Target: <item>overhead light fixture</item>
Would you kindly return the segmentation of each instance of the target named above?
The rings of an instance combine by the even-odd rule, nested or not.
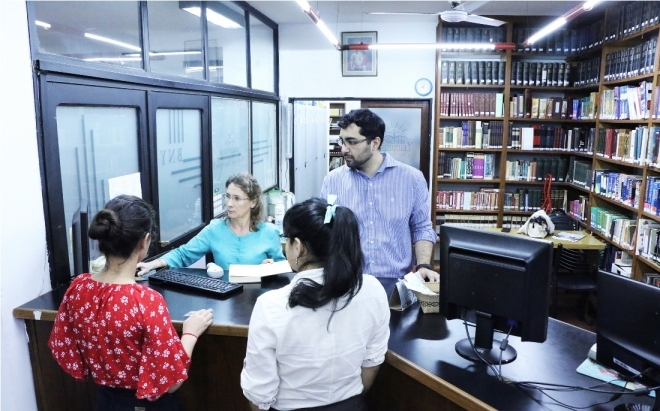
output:
[[[529,46],[544,37],[553,32],[578,16],[587,11],[592,10],[594,6],[603,0],[589,0],[581,5],[575,7],[567,12],[544,27],[524,42],[523,46]]]
[[[515,49],[515,43],[388,43],[376,43],[374,44],[350,44],[341,46],[341,50],[372,50],[395,49],[445,49],[449,51],[454,50],[511,50]]]
[[[235,29],[244,27],[244,14],[243,15],[218,2],[208,2],[206,5],[206,18],[208,22],[227,29]],[[179,8],[196,16],[201,18],[201,11],[200,2],[194,1],[179,1]]]
[[[139,61],[143,60],[139,57],[98,57],[94,58],[88,58],[82,59],[83,61],[94,62],[124,62],[135,61]]]
[[[314,11],[306,0],[295,0],[301,7],[303,12],[308,15],[308,16],[331,43],[337,50],[341,50],[341,45],[337,39],[334,35],[328,28],[315,11]]]
[[[151,52],[150,51],[149,56],[153,57],[164,56],[188,55],[197,55],[203,53],[200,51],[183,51],[181,52]],[[128,54],[123,54],[127,57],[137,57],[141,55],[137,53],[126,53]]]
[[[84,37],[116,45],[122,47],[123,47],[136,51],[140,52],[142,48],[135,46],[109,38],[89,33],[84,33]]]
[[[38,20],[35,20],[35,24],[38,26],[42,27],[47,30],[51,28],[51,25],[48,23],[43,22]]]

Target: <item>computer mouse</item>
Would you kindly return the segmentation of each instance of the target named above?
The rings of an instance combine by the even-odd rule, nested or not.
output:
[[[208,263],[207,266],[207,275],[212,278],[219,278],[223,277],[224,273],[224,272],[223,268],[214,263]]]

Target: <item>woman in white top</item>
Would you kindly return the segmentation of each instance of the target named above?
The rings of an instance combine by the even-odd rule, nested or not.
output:
[[[376,278],[362,273],[364,259],[360,244],[358,222],[352,211],[345,207],[330,205],[322,199],[316,198],[295,205],[288,210],[283,221],[283,234],[286,238],[286,256],[296,275],[288,286],[268,292],[258,298],[250,321],[246,356],[241,377],[241,386],[253,410],[304,410],[353,411],[366,410],[362,395],[371,386],[387,350],[390,314],[385,290]]]

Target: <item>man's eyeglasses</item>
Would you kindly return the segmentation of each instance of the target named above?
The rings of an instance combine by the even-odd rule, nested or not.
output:
[[[237,196],[233,196],[228,193],[224,193],[222,196],[225,202],[230,202],[228,201],[232,200],[235,202],[239,202],[249,200],[249,198],[242,198]]]
[[[351,139],[345,140],[341,137],[340,136],[337,140],[337,144],[340,146],[345,146],[343,145],[350,146],[354,146],[358,144],[366,141],[370,141],[370,139],[366,138],[361,140]]]

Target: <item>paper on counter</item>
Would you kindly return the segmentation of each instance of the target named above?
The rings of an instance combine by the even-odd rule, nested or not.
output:
[[[438,294],[429,289],[424,283],[419,273],[412,273],[412,272],[405,275],[403,281],[405,285],[409,290],[417,292],[424,295],[436,296]]]

